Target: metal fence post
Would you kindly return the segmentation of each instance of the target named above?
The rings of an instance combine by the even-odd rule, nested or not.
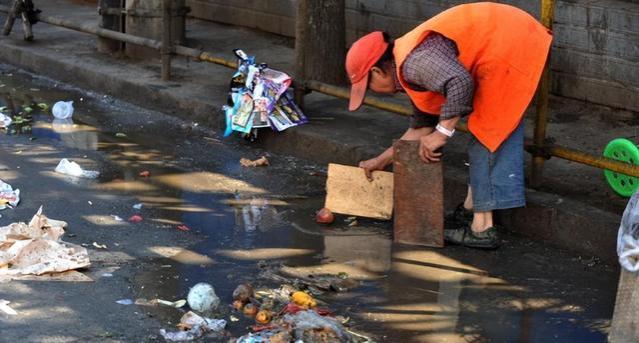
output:
[[[551,81],[550,72],[550,51],[549,57],[540,80],[537,96],[536,116],[533,143],[538,152],[544,147],[546,136],[546,132],[549,113],[549,101]],[[538,188],[542,182],[544,162],[546,158],[538,153],[533,154],[533,160],[531,178],[531,187]],[[554,0],[541,0],[541,23],[549,29],[552,29],[554,17]]]

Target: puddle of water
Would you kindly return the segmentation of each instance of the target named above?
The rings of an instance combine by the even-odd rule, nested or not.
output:
[[[269,192],[253,184],[224,174],[237,169],[237,161],[221,161],[220,171],[187,172],[168,166],[162,153],[147,147],[159,138],[135,136],[116,138],[113,132],[102,132],[80,122],[54,120],[49,114],[35,111],[24,134],[59,141],[70,148],[103,151],[115,166],[102,172],[97,188],[106,192],[121,192],[136,196],[143,205],[144,219],[162,228],[174,229],[180,223],[206,238],[201,243],[187,249],[182,247],[148,247],[149,251],[159,257],[142,263],[134,280],[134,289],[138,298],[175,300],[186,297],[190,287],[199,282],[212,283],[224,304],[230,304],[234,287],[247,281],[255,286],[276,287],[281,283],[266,277],[268,271],[283,264],[295,275],[347,273],[351,277],[362,281],[360,286],[346,293],[326,293],[317,297],[337,313],[351,318],[354,330],[375,336],[379,341],[454,341],[483,340],[544,342],[550,339],[566,341],[604,341],[614,295],[598,301],[599,295],[612,283],[599,281],[563,256],[555,256],[563,265],[553,270],[551,263],[538,265],[521,256],[534,256],[537,246],[517,246],[494,253],[478,252],[452,247],[439,250],[393,245],[390,223],[361,220],[358,227],[348,227],[341,216],[331,228],[314,224],[314,210],[321,207],[321,198],[269,197]],[[165,307],[143,307],[164,323],[176,323],[182,314],[177,310]],[[244,334],[251,320],[235,313],[240,322],[229,322],[228,329],[236,336]],[[15,91],[4,103],[27,104],[41,101]],[[50,91],[46,97],[64,98],[65,92]],[[143,169],[151,170],[151,178],[139,178],[138,173]],[[227,320],[232,311],[224,305],[220,312]],[[271,178],[292,177],[272,171]],[[0,77],[1,84],[15,85]],[[22,93],[41,94],[23,89]]]

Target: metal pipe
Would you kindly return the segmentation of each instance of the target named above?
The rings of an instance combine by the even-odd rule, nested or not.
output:
[[[606,169],[628,175],[639,177],[639,166],[593,155],[561,146],[537,146],[533,144],[528,146],[528,150],[541,150],[541,155],[553,156],[602,169]],[[110,30],[97,28],[89,25],[79,25],[60,19],[40,15],[40,21],[53,25],[96,35],[103,37],[160,50],[162,45],[159,41],[139,37]],[[176,54],[194,58],[202,61],[216,64],[231,68],[237,68],[237,63],[214,56],[207,52],[178,45],[174,47]],[[412,115],[412,109],[407,106],[391,103],[375,97],[368,96],[364,99],[364,104],[387,111],[403,115]],[[325,94],[345,99],[350,98],[350,91],[345,88],[310,80],[306,84],[306,88]],[[457,130],[468,132],[466,124],[458,124]],[[0,5],[0,12],[8,12],[8,8]]]
[[[548,153],[550,155],[571,161],[587,165],[601,169],[605,169],[627,175],[632,176],[639,177],[639,166],[603,157],[594,156],[587,153],[560,146],[555,145],[544,148]]]
[[[549,107],[550,87],[551,79],[550,77],[549,56],[540,80],[538,91],[535,126],[534,131],[534,144],[538,147],[543,147],[546,139],[547,125],[549,114]],[[544,156],[533,155],[533,160],[531,176],[531,187],[536,188],[542,184],[543,168],[545,160]],[[551,30],[554,18],[554,0],[542,0],[541,5],[541,23]]]

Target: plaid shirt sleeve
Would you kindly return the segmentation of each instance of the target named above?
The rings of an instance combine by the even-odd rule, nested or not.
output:
[[[473,108],[474,84],[472,77],[458,59],[458,51],[455,43],[439,34],[433,33],[418,46],[408,56],[402,66],[402,74],[407,83],[417,90],[426,90],[441,93],[446,97],[446,102],[442,105],[439,120],[449,119],[458,116],[465,116],[472,112]],[[421,112],[416,109],[415,117],[431,116]],[[411,127],[415,121],[411,118]]]

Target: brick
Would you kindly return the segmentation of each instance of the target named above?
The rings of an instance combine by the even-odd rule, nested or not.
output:
[[[552,50],[551,61],[552,70],[586,77],[604,80],[617,83],[621,86],[639,87],[639,64],[606,55],[586,53],[568,49],[556,49]]]

